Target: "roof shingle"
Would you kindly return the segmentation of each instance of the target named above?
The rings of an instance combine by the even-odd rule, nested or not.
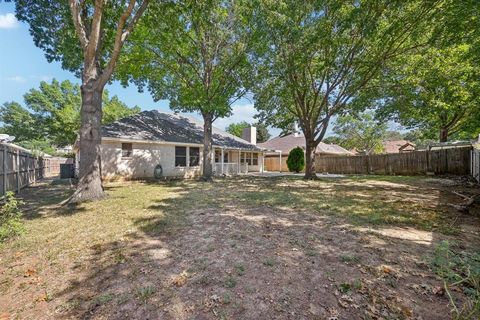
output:
[[[108,125],[102,126],[102,137],[115,138],[134,140],[144,140],[164,142],[182,143],[203,144],[203,123],[197,121],[191,118],[175,114],[163,113],[155,110],[144,111],[132,116],[117,121]],[[213,127],[212,132],[214,146],[234,149],[261,150],[260,148],[240,138]]]
[[[258,146],[264,148],[272,150],[279,150],[283,153],[289,153],[292,149],[296,147],[300,147],[305,148],[306,144],[304,135],[291,134],[283,137],[277,137],[263,143],[259,143]],[[340,146],[333,144],[328,144],[320,142],[316,149],[316,153],[326,154],[343,155],[351,155],[352,153]]]

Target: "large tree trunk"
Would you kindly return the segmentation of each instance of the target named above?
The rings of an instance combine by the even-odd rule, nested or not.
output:
[[[440,128],[439,135],[439,142],[447,142],[448,140],[448,135],[449,133],[447,128]]]
[[[80,135],[80,153],[79,180],[76,191],[69,201],[75,203],[97,200],[103,198],[105,194],[103,189],[101,177],[101,156],[100,152],[101,142],[102,99],[103,87],[99,88],[95,85],[95,81],[93,80],[81,85],[82,102]]]
[[[213,117],[210,113],[202,114],[204,122],[204,129],[203,152],[203,169],[202,180],[207,181],[212,180],[212,176],[213,172],[212,167],[212,127]]]
[[[316,148],[314,138],[306,135],[305,136],[306,141],[305,158],[305,173],[304,178],[307,179],[315,179],[316,177],[315,162],[315,154]]]

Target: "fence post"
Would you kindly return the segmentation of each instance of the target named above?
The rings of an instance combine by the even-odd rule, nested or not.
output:
[[[4,200],[6,200],[6,195],[7,191],[6,186],[7,188],[7,181],[6,164],[7,150],[6,145],[3,145],[3,166],[2,164],[3,172],[3,192]]]
[[[33,183],[35,186],[36,182],[36,163],[37,159],[35,155],[33,158],[34,162],[33,160]]]
[[[21,185],[20,180],[21,176],[20,165],[20,150],[17,149],[16,156],[16,160],[17,178],[16,180],[17,184],[17,193],[20,193]]]

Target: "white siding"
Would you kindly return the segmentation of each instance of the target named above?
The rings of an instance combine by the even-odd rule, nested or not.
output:
[[[163,171],[163,176],[170,177],[176,177],[191,178],[201,174],[201,159],[198,167],[175,167],[175,145],[168,145],[148,143],[138,143],[132,142],[133,150],[132,156],[128,158],[122,158],[122,142],[102,141],[102,176],[108,179],[118,176],[122,176],[128,178],[154,178],[154,169],[157,164],[162,165]],[[200,153],[203,151],[200,147]]]

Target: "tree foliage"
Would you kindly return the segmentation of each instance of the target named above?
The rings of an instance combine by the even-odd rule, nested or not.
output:
[[[380,73],[391,61],[408,51],[424,43],[428,38],[430,26],[440,11],[439,1],[363,1],[359,2],[319,0],[299,4],[294,0],[273,1],[265,0],[259,2],[252,11],[254,16],[259,39],[255,54],[255,60],[257,80],[254,89],[256,106],[260,111],[260,118],[266,120],[268,124],[280,127],[291,125],[292,121],[297,120],[306,138],[306,178],[314,178],[314,150],[324,136],[332,116],[354,108],[358,101],[363,101],[369,97],[368,93]]]
[[[347,149],[354,149],[367,155],[377,153],[384,151],[383,142],[386,138],[388,126],[386,122],[380,122],[376,121],[374,112],[370,111],[367,111],[362,113],[339,116],[336,120],[333,131],[341,142],[341,146]]]
[[[253,126],[256,128],[257,132],[257,143],[261,143],[269,140],[271,136],[268,130],[267,126],[261,123],[256,123],[250,124],[245,121],[241,121],[243,122],[234,123],[230,124],[226,129],[227,132],[234,135],[238,137],[242,137],[243,133],[243,129]]]
[[[458,138],[472,138],[480,134],[480,74],[478,66],[470,58],[470,45],[460,45],[441,49],[433,47],[423,50],[417,54],[407,55],[392,68],[388,71],[388,75],[383,88],[385,94],[379,99],[381,107],[380,111],[383,116],[397,121],[408,128],[422,130],[426,138],[438,140],[445,143],[451,135]]]
[[[197,112],[202,115],[205,125],[203,172],[205,178],[209,179],[211,175],[211,125],[217,118],[229,116],[231,112],[231,105],[246,93],[247,50],[250,38],[248,29],[242,16],[240,1],[227,1],[219,0],[197,1],[190,0],[178,2],[158,3],[151,6],[149,12],[144,18],[132,38],[133,46],[128,47],[127,53],[122,60],[127,68],[119,68],[124,77],[122,82],[134,81],[141,89],[146,86],[155,100],[168,99],[172,110],[184,112]]]
[[[5,103],[0,109],[0,120],[3,125],[2,132],[16,137],[16,141],[28,148],[32,148],[49,153],[57,146],[64,146],[73,144],[77,136],[80,125],[80,119],[81,99],[80,86],[67,80],[60,82],[54,79],[51,83],[41,82],[38,89],[30,89],[24,96],[25,108],[16,102]],[[130,108],[116,96],[110,97],[106,89],[103,94],[103,104],[104,112],[103,123],[107,124],[127,116],[139,113],[141,109],[137,106]]]
[[[61,61],[63,68],[71,71],[81,78],[82,82],[81,89],[82,100],[81,117],[81,124],[79,132],[79,147],[82,160],[79,164],[79,181],[75,192],[69,200],[73,203],[99,199],[104,197],[101,173],[101,154],[100,150],[101,140],[102,105],[103,92],[106,84],[111,80],[122,50],[134,28],[147,7],[149,0],[119,0],[115,1],[97,0],[16,0],[16,16],[21,21],[27,22],[30,26],[30,31],[36,45],[44,50],[46,56],[49,61]]]
[[[289,171],[298,173],[302,171],[305,167],[305,159],[304,150],[300,147],[296,147],[291,150],[288,156],[287,161],[287,166],[289,170]]]

